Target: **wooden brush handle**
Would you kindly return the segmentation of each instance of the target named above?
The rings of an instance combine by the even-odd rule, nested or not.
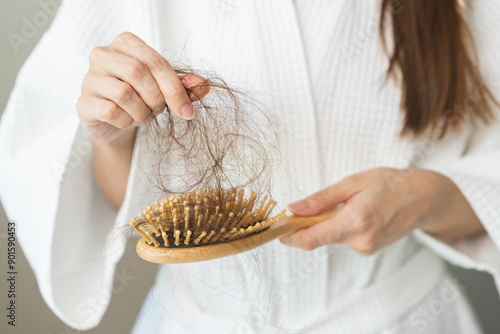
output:
[[[211,245],[195,247],[177,248],[161,248],[150,246],[141,238],[136,247],[137,252],[140,257],[149,262],[166,264],[167,263],[184,263],[205,261],[224,257],[245,252],[258,247],[270,241],[280,237],[311,226],[331,218],[338,212],[336,211],[321,215],[307,217],[285,216],[266,230],[246,238]]]

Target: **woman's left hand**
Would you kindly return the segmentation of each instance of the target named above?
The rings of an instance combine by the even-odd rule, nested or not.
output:
[[[310,250],[329,244],[345,244],[362,255],[369,255],[409,234],[415,229],[420,229],[443,240],[450,240],[483,232],[484,228],[471,207],[456,185],[448,178],[432,171],[415,169],[403,170],[384,168],[378,168],[350,176],[331,186],[303,200],[288,205],[290,209],[296,216],[313,216],[332,209],[340,204],[344,204],[336,216],[309,228],[301,230],[280,239],[284,244]]]

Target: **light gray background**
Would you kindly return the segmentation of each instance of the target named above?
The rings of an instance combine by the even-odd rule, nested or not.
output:
[[[117,271],[120,277],[123,271],[127,275],[126,279],[118,277],[115,281],[117,288],[113,294],[111,304],[100,325],[88,333],[129,333],[144,297],[153,281],[158,267],[138,259],[132,245],[128,245],[126,254],[118,266]],[[36,36],[28,39],[28,43],[20,45],[17,53],[7,38],[10,32],[22,35],[23,17],[32,22],[33,15],[41,11],[39,0],[7,1],[1,0],[0,5],[0,75],[0,115],[4,109],[15,81],[16,75],[24,61],[38,41],[44,31],[48,28],[48,24],[40,27]],[[17,290],[17,324],[15,328],[8,326],[4,311],[0,315],[0,333],[37,333],[60,334],[77,333],[77,331],[66,326],[50,311],[41,297],[35,278],[31,269],[20,249],[17,258],[18,273]],[[465,288],[483,325],[485,333],[495,334],[500,333],[500,304],[498,295],[490,275],[456,268],[451,268]],[[6,263],[6,228],[8,220],[0,205],[0,254],[2,254],[0,262],[1,273],[0,286],[0,309],[4,310],[7,306],[7,283],[5,278],[7,270]]]

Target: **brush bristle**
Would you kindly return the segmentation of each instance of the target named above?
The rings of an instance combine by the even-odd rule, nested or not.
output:
[[[269,217],[277,202],[265,196],[260,202],[253,191],[246,200],[244,190],[205,189],[195,192],[183,193],[155,203],[155,207],[149,206],[143,212],[138,214],[138,219],[132,217],[130,224],[145,240],[148,244],[157,247],[165,247],[169,248],[202,246],[241,239],[260,232],[266,229],[285,215],[285,209],[273,218]]]

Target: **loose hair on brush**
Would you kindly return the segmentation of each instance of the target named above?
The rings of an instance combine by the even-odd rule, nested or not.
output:
[[[173,228],[166,228],[169,239],[176,240],[176,247],[190,241],[198,244],[202,238],[216,240],[224,230],[222,226],[229,230],[249,227],[258,221],[270,223],[279,219],[269,220],[270,215],[277,203],[269,197],[273,182],[273,175],[280,162],[278,131],[279,123],[256,97],[255,93],[232,87],[219,76],[212,72],[176,67],[177,76],[197,75],[206,78],[204,82],[186,90],[193,101],[194,116],[192,120],[183,120],[174,115],[168,106],[163,113],[153,115],[146,124],[145,135],[140,139],[145,141],[151,165],[146,167],[150,184],[150,191],[157,194],[157,201],[149,205],[131,224],[138,232],[145,231],[141,226],[150,226],[158,233],[156,221],[161,215]],[[195,236],[205,231],[208,225],[216,229],[211,233],[209,229],[197,240]],[[142,236],[158,245],[154,237]],[[196,92],[208,92],[205,96],[199,96]],[[186,235],[191,228],[194,236],[190,239],[191,231]],[[251,233],[252,228],[244,233]],[[182,234],[181,227],[185,227]]]

